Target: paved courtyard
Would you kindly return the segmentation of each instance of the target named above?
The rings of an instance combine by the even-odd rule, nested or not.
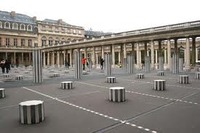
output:
[[[179,75],[172,74],[168,71],[165,71],[165,76],[158,76],[155,70],[149,73],[144,73],[145,77],[144,79],[137,79],[135,74],[126,74],[123,69],[117,68],[113,70],[113,76],[116,76],[117,83],[106,83],[106,78],[100,69],[90,71],[87,75],[83,75],[81,80],[74,80],[74,73],[73,69],[68,69],[70,70],[49,68],[43,70],[44,83],[40,84],[32,84],[32,73],[31,68],[17,68],[10,71],[10,80],[5,80],[1,73],[0,80],[0,88],[5,88],[7,97],[0,99],[0,132],[3,133],[59,133],[121,133],[200,133],[200,80],[195,79],[195,72],[185,73],[184,74],[189,74],[190,84],[178,84]],[[19,119],[19,103],[28,100],[40,100],[44,101],[45,115],[45,120],[39,124],[27,125],[20,124]],[[108,99],[109,87],[115,87],[118,86],[125,87],[126,91],[126,101],[118,103],[109,101]],[[156,79],[162,79],[166,80],[166,91],[157,91],[153,90],[153,81]],[[74,88],[69,90],[64,90],[60,88],[60,83],[63,81],[73,81]],[[15,75],[23,75],[23,80],[15,81]],[[59,73],[59,77],[53,77],[51,73]]]

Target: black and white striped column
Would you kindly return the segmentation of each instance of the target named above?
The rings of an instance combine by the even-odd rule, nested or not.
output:
[[[129,54],[127,55],[128,67],[128,73],[130,74],[134,73],[134,55],[133,54]]]
[[[183,58],[179,58],[179,72],[183,72]]]
[[[42,83],[43,82],[42,73],[42,54],[41,49],[34,49],[32,53],[34,54],[32,54],[33,56],[32,55],[33,61],[33,82],[36,83]]]
[[[3,74],[3,78],[7,78],[11,76],[8,74]]]
[[[155,90],[162,91],[166,89],[166,81],[164,80],[154,80],[153,86],[153,90]]]
[[[136,78],[139,79],[144,79],[144,74],[142,73],[138,73],[137,75],[136,73]]]
[[[4,98],[5,96],[5,89],[4,88],[0,88],[0,98]]]
[[[74,60],[75,58],[75,79],[81,79],[82,75],[82,61],[81,63],[82,59],[82,55],[80,51],[80,49],[77,49],[75,52],[74,56],[75,56]]]
[[[187,75],[179,75],[179,83],[182,84],[189,84],[189,76]]]
[[[151,57],[147,56],[145,58],[145,65],[144,63],[145,72],[150,72],[150,58]]]
[[[164,76],[164,71],[158,71],[157,74],[159,76]]]
[[[61,89],[73,89],[73,81],[64,81],[62,82],[61,83]]]
[[[106,80],[107,78],[106,82],[109,83],[116,83],[116,77],[107,77]]]
[[[107,76],[111,76],[111,60],[112,62],[111,54],[107,53],[109,54],[105,54],[105,75]]]
[[[125,88],[123,87],[110,87],[109,90],[109,100],[113,102],[124,102],[125,100]]]
[[[200,72],[196,72],[195,74],[195,78],[198,79],[200,79]]]
[[[20,122],[23,124],[34,124],[39,123],[43,121],[45,117],[44,114],[44,102],[40,100],[29,100],[31,101],[26,101],[19,103],[19,112]]]
[[[173,67],[172,72],[174,74],[178,74],[179,72],[179,67],[178,58],[178,54],[174,53],[176,54],[173,54],[173,56],[172,61],[173,59],[172,64],[172,69]]]
[[[18,80],[23,80],[23,75],[16,75],[15,79]]]

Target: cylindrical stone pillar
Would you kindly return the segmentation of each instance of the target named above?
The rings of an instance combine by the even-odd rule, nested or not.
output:
[[[134,73],[134,55],[133,54],[129,54],[127,55],[128,65],[128,73],[130,74]]]
[[[157,74],[159,76],[164,76],[164,71],[158,71]]]
[[[4,98],[5,96],[5,89],[4,88],[0,88],[0,98]]]
[[[147,56],[145,58],[145,72],[150,72],[150,58],[151,57]]]
[[[166,89],[166,81],[164,80],[154,80],[153,89],[154,90],[162,91]]]
[[[33,82],[36,83],[42,83],[43,80],[42,75],[42,53],[40,49],[34,49],[32,53],[33,57],[32,55],[33,61]]]
[[[125,88],[123,87],[110,87],[109,90],[109,100],[113,102],[124,102],[125,100]]]
[[[105,75],[107,76],[111,76],[111,54],[105,54]]]
[[[106,80],[107,78],[106,82],[109,83],[116,83],[116,77],[107,77]]]
[[[196,79],[200,79],[200,72],[196,72],[195,75]]]
[[[159,57],[159,70],[162,71],[164,70],[164,66],[163,57]]]
[[[138,73],[137,75],[136,73],[136,78],[139,79],[144,79],[144,74],[142,73]]]
[[[182,72],[183,70],[183,58],[179,58],[179,72]]]
[[[18,75],[14,78],[17,80],[23,80],[23,75]]]
[[[189,84],[189,76],[187,75],[179,75],[179,83],[182,84]]]
[[[73,87],[73,81],[65,81],[61,82],[61,89],[72,89]]]
[[[39,123],[43,121],[45,117],[44,114],[44,105],[43,103],[45,102],[38,100],[29,100],[31,101],[26,101],[19,103],[19,112],[20,122],[23,124],[34,124]]]
[[[82,64],[81,59],[82,61],[82,56],[80,51],[79,48],[76,52],[75,50],[75,79],[81,79],[82,75]]]

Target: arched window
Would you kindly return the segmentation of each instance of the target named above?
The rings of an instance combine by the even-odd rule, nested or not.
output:
[[[32,26],[30,25],[28,25],[27,28],[28,31],[32,31]]]
[[[2,22],[0,20],[0,28],[2,28]]]
[[[51,37],[49,37],[49,46],[52,46],[53,44],[53,38]]]
[[[42,40],[42,46],[45,46],[46,44],[46,37],[44,35],[41,40]]]
[[[31,47],[32,47],[32,40],[30,39],[28,39],[28,46]]]
[[[66,42],[65,39],[66,38],[62,38],[61,44],[64,44]]]
[[[4,24],[4,28],[9,29],[10,29],[10,23],[9,22],[5,22]]]
[[[25,30],[25,25],[24,24],[20,24],[20,30]]]
[[[59,38],[57,37],[56,36],[55,45],[58,45],[59,43]]]
[[[18,24],[17,23],[13,23],[12,25],[12,29],[16,29],[17,31],[18,27]]]

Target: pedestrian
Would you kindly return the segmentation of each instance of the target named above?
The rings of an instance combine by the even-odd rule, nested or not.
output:
[[[82,58],[82,60],[83,70],[85,70],[86,58]]]
[[[3,59],[0,63],[0,65],[2,69],[2,73],[5,73],[5,60]]]
[[[103,58],[100,59],[100,63],[101,71],[103,68],[104,61]]]
[[[9,73],[10,67],[11,64],[9,60],[6,60],[4,66],[5,64],[6,73]]]

